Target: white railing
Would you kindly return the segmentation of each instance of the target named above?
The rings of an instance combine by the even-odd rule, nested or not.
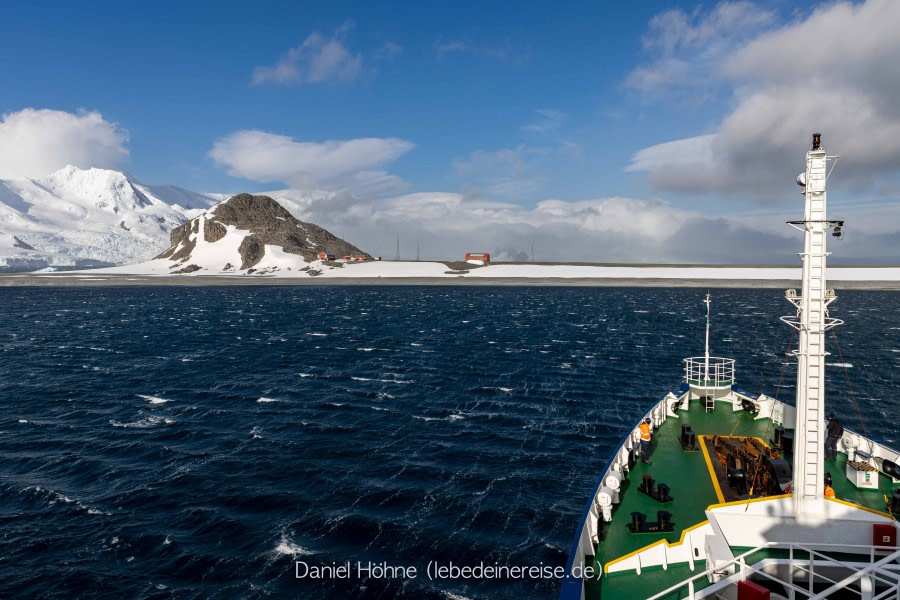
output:
[[[900,551],[895,548],[839,544],[806,544],[769,542],[752,549],[725,563],[720,563],[677,584],[647,599],[660,600],[676,593],[679,598],[686,589],[687,595],[683,597],[689,600],[705,597],[705,593],[698,596],[697,581],[736,567],[737,572],[721,580],[715,587],[720,590],[722,585],[731,585],[744,580],[751,574],[777,582],[786,588],[790,599],[824,600],[839,590],[853,592],[863,600],[876,600],[900,598]],[[747,557],[766,549],[789,549],[787,579],[763,571],[766,565],[783,559],[762,559],[755,564],[747,565]],[[861,560],[868,553],[868,564],[840,562],[823,551],[845,554],[859,554]],[[840,580],[833,580],[822,574],[822,569],[836,567],[853,572]],[[795,569],[808,574],[802,581],[805,587],[796,586],[794,574]],[[830,584],[827,588],[818,592],[813,592],[815,583]],[[805,552],[809,557],[798,558],[794,556],[796,551]],[[876,557],[876,552],[894,551],[880,558]],[[877,587],[885,588],[875,596],[873,590]],[[713,593],[712,588],[703,591]]]
[[[691,357],[683,359],[685,364],[685,382],[693,386],[714,388],[729,387],[734,384],[735,368],[735,359],[711,357],[707,361],[706,357]]]

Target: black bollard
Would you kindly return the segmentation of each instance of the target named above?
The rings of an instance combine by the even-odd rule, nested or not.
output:
[[[646,519],[646,514],[639,512],[631,512],[632,522],[632,531],[636,533],[642,531],[644,523]]]
[[[688,449],[694,449],[696,446],[696,434],[692,431],[687,431],[687,439],[685,445]]]
[[[660,501],[664,501],[668,498],[668,494],[669,488],[666,483],[657,483],[657,499]]]
[[[670,524],[671,514],[667,511],[658,511],[657,514],[659,526],[660,530],[664,530],[668,528]]]

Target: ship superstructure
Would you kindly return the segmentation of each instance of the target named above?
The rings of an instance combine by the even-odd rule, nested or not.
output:
[[[679,387],[662,395],[621,442],[599,478],[573,542],[561,599],[713,598],[743,600],[790,598],[847,598],[900,600],[900,555],[896,517],[900,512],[900,452],[847,428],[838,441],[837,458],[825,460],[827,408],[825,386],[826,333],[842,322],[829,316],[828,307],[837,297],[826,285],[827,238],[842,235],[843,222],[827,219],[825,187],[833,160],[821,146],[821,134],[814,134],[804,171],[798,178],[805,200],[803,219],[789,224],[804,232],[801,290],[785,293],[796,312],[781,319],[795,330],[789,345],[797,363],[797,394],[793,405],[761,393],[750,393],[738,386],[734,359],[709,356],[710,296],[706,295],[707,325],[705,355],[685,359],[685,377]],[[640,461],[640,424],[650,418],[654,446],[651,465]],[[826,483],[836,496],[826,498]]]

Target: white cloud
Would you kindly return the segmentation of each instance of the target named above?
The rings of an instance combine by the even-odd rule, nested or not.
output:
[[[533,134],[542,136],[555,134],[560,126],[566,119],[566,115],[559,111],[554,109],[539,109],[534,112],[540,117],[537,120],[522,127],[522,130]]]
[[[474,175],[479,176],[494,176],[521,177],[529,170],[528,163],[531,158],[545,154],[545,149],[529,147],[522,144],[512,149],[501,149],[493,152],[483,151],[472,152],[467,159],[457,159],[453,161],[453,166],[459,175],[464,176]]]
[[[645,51],[657,55],[649,64],[636,68],[626,77],[625,86],[645,92],[676,91],[691,88],[691,94],[696,94],[698,86],[709,84],[719,69],[719,64],[723,56],[727,56],[748,39],[765,27],[772,24],[775,18],[775,14],[747,1],[720,3],[706,14],[698,8],[689,14],[680,9],[672,9],[659,14],[649,21],[648,32],[641,40]]]
[[[403,52],[402,46],[390,41],[383,44],[375,53],[373,57],[374,60],[388,60],[397,56]]]
[[[361,54],[352,52],[341,38],[343,33],[351,27],[346,25],[334,37],[328,38],[317,32],[310,34],[302,44],[291,49],[273,66],[255,66],[251,82],[253,85],[268,84],[292,84],[345,83],[353,81],[363,75],[363,58]],[[385,57],[392,56],[400,51],[400,47],[394,44],[384,45],[382,50],[386,53]]]
[[[803,167],[803,156],[813,132],[823,132],[823,147],[845,157],[837,166],[840,176],[833,179],[835,185],[860,189],[872,183],[876,177],[900,175],[900,105],[895,101],[900,92],[900,39],[892,26],[900,21],[900,2],[889,0],[870,0],[861,4],[837,3],[823,6],[805,18],[754,37],[722,59],[718,77],[734,88],[734,108],[723,118],[717,133],[657,145],[637,152],[627,170],[649,172],[656,188],[683,192],[751,195],[768,203],[791,198],[789,183]],[[675,41],[660,41],[662,47],[675,51],[682,46],[677,35]]]
[[[519,64],[527,60],[528,56],[521,48],[514,48],[512,41],[508,39],[501,45],[493,45],[480,42],[456,40],[446,41],[440,37],[434,42],[434,48],[438,58],[442,59],[451,54],[469,54],[486,57],[505,62]]]
[[[253,130],[242,130],[221,138],[214,143],[210,155],[217,164],[227,168],[230,175],[264,183],[283,182],[297,188],[364,189],[368,193],[382,193],[395,190],[404,183],[400,179],[377,168],[398,158],[415,147],[412,143],[398,138],[363,138],[339,141],[311,142],[299,142],[287,136]]]
[[[458,176],[465,180],[464,188],[470,196],[482,196],[520,201],[536,199],[540,191],[551,179],[545,174],[553,170],[554,162],[563,157],[569,158],[582,156],[582,148],[579,143],[566,140],[559,135],[555,128],[566,118],[562,113],[548,109],[537,110],[543,121],[526,126],[521,129],[542,138],[543,146],[520,144],[513,148],[504,148],[493,151],[478,150],[470,153],[467,157],[455,159],[451,164]]]
[[[514,199],[529,198],[545,183],[546,178],[535,173],[535,161],[549,154],[549,149],[540,147],[532,147],[521,144],[515,148],[492,151],[476,151],[471,153],[467,159],[455,159],[452,164],[457,174],[476,186],[470,189],[470,195],[480,195],[485,192],[488,196]]]
[[[82,168],[99,167],[115,167],[128,160],[129,153],[125,145],[128,140],[128,133],[116,124],[105,120],[101,113],[84,111],[73,113],[55,110],[26,108],[17,112],[4,114],[0,120],[0,178],[35,177],[46,175],[70,164]]]
[[[784,222],[798,217],[795,209],[770,209],[713,217],[682,209],[663,201],[613,197],[570,202],[556,199],[546,200],[528,208],[517,204],[476,199],[459,193],[431,192],[413,193],[379,200],[363,199],[345,191],[334,193],[289,190],[267,193],[282,202],[297,217],[319,225],[375,255],[393,257],[398,233],[401,239],[401,256],[412,259],[418,242],[423,259],[458,259],[467,251],[489,251],[499,260],[528,260],[533,244],[537,260],[558,261],[693,263],[749,263],[794,264],[803,238]],[[833,214],[852,222],[845,240],[830,242],[839,262],[880,263],[892,256],[900,235],[900,225],[888,216],[897,210],[897,203],[866,205],[835,203]]]
[[[632,158],[631,163],[625,171],[656,171],[666,167],[687,168],[697,165],[701,166],[710,165],[714,161],[713,144],[718,134],[712,134],[663,143],[638,151]]]
[[[608,198],[573,202],[546,200],[529,209],[516,204],[475,199],[459,193],[431,192],[414,193],[381,200],[363,200],[344,193],[328,195],[289,191],[269,193],[281,201],[299,218],[316,223],[374,254],[392,256],[397,234],[401,236],[408,259],[410,249],[417,241],[421,244],[423,258],[458,258],[467,251],[488,251],[508,259],[529,255],[534,243],[539,260],[647,261],[670,261],[679,256],[670,246],[681,225],[696,217],[693,213],[675,208],[663,202],[618,198]]]

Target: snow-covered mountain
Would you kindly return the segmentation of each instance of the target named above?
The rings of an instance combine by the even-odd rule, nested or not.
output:
[[[0,180],[0,270],[34,270],[50,266],[86,267],[141,262],[153,257],[169,246],[171,230],[203,212],[216,203],[217,199],[173,186],[145,186],[118,171],[68,166],[43,178]]]
[[[240,194],[226,200],[173,230],[171,234],[171,246],[151,261],[107,271],[147,274],[183,274],[216,275],[255,274],[260,275],[318,273],[327,265],[320,259],[320,252],[337,257],[350,256],[370,262],[373,257],[315,224],[300,221],[271,197]],[[328,268],[340,268],[342,263],[326,261]]]

